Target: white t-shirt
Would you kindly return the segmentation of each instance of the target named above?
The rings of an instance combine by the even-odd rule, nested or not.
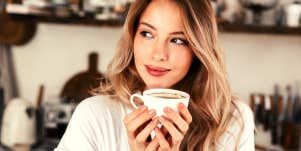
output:
[[[83,101],[79,104],[74,112],[67,128],[58,146],[54,151],[130,151],[125,127],[123,123],[123,118],[134,109],[119,101],[113,100],[106,96],[94,96]],[[239,151],[255,151],[254,140],[254,125],[252,112],[246,104],[238,103],[237,105],[243,116],[243,121],[245,124],[238,148]],[[232,121],[228,129],[219,140],[218,151],[233,151],[236,143],[236,138],[240,128],[239,123]],[[233,115],[238,115],[236,110]]]

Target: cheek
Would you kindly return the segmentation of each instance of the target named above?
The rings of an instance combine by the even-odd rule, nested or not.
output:
[[[142,52],[140,46],[141,48],[141,43],[139,39],[137,38],[135,38],[134,41],[133,49],[134,57],[135,62],[137,62],[142,54],[141,55]]]
[[[142,49],[142,48],[136,46],[135,48],[134,46],[134,59],[136,63],[140,63],[140,62],[144,60],[142,59],[144,55],[145,57],[145,53]]]
[[[139,61],[139,62],[145,60],[147,56],[150,56],[149,52],[150,54],[150,51],[148,49],[150,48],[148,44],[146,44],[148,43],[144,41],[138,38],[136,40],[135,38],[133,51],[134,53],[134,58],[136,62]]]
[[[176,53],[176,56],[174,58],[174,62],[181,71],[188,71],[191,65],[193,57],[193,54],[191,50],[184,50],[186,51],[182,51],[182,53]],[[178,59],[181,58],[180,60]]]

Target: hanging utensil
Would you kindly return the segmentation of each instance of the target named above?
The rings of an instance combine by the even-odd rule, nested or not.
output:
[[[4,10],[0,11],[0,44],[18,45],[22,45],[30,41],[35,34],[37,26],[36,23],[32,22],[27,22],[15,20],[10,17]],[[1,6],[5,5],[6,0],[1,0],[2,4],[0,4]],[[16,0],[11,0],[8,2],[15,3],[18,1]]]
[[[70,79],[64,86],[60,96],[64,102],[69,102],[78,103],[84,99],[91,96],[90,91],[93,89],[98,87],[103,79],[104,79],[104,75],[98,71],[98,54],[94,52],[89,55],[89,66],[88,70],[77,74]]]

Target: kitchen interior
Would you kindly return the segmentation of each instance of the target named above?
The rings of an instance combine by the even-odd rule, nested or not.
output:
[[[80,101],[90,96],[89,91],[97,86],[105,77],[106,67],[112,57],[119,38],[128,8],[136,0],[0,0],[0,89],[1,145],[0,150],[27,150],[40,151],[53,150],[62,136],[76,106]],[[256,128],[255,138],[256,150],[261,151],[301,151],[301,46],[301,0],[212,0],[211,3],[216,15],[220,31],[219,35],[221,45],[225,53],[228,76],[233,92],[249,105],[253,111]]]

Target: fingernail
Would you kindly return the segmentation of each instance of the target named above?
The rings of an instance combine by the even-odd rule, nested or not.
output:
[[[158,120],[158,118],[159,117],[156,116],[152,117],[152,121]]]
[[[165,120],[163,117],[159,117],[159,121],[164,122]]]
[[[150,115],[154,115],[156,111],[152,109],[148,111],[149,116]]]
[[[185,105],[182,103],[180,103],[180,108],[185,108]]]
[[[166,110],[164,111],[170,113],[172,111],[171,108],[167,107],[163,110]]]
[[[159,121],[157,116],[156,118],[154,118],[153,122],[154,120],[154,123],[158,124]]]
[[[141,109],[141,111],[144,111],[148,108],[146,106],[142,106]]]

